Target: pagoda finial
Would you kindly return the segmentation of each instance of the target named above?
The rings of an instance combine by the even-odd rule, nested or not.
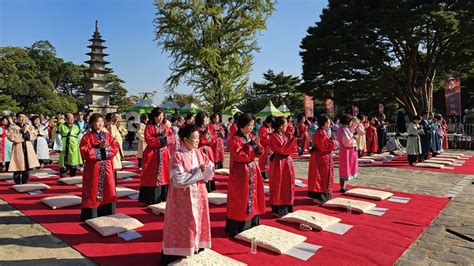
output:
[[[98,32],[98,28],[99,24],[98,26],[98,20],[96,20],[95,23],[95,31]]]

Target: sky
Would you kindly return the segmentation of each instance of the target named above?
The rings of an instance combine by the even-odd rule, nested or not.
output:
[[[126,81],[124,87],[128,89],[128,95],[137,95],[141,92],[158,91],[154,99],[158,104],[165,96],[163,85],[170,72],[168,68],[171,60],[161,49],[154,40],[154,31],[153,22],[155,9],[152,0],[0,0],[0,46],[16,46],[21,47],[30,46],[37,40],[48,40],[55,46],[57,55],[65,60],[80,64],[87,60],[88,42],[94,32],[95,20],[99,20],[99,30],[106,41],[109,65],[119,77]],[[279,0],[276,5],[276,9],[267,22],[267,30],[261,32],[257,39],[262,51],[255,54],[254,65],[250,75],[250,81],[262,82],[262,74],[269,69],[287,74],[301,76],[302,65],[299,46],[309,26],[313,26],[318,21],[323,8],[327,6],[327,0]],[[178,86],[176,92],[191,93],[192,89],[185,86]]]

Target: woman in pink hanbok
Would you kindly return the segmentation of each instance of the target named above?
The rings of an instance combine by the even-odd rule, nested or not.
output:
[[[358,170],[358,156],[356,148],[357,144],[353,133],[355,129],[353,125],[353,117],[348,114],[343,114],[340,119],[340,126],[337,132],[337,139],[339,143],[340,147],[339,156],[339,169],[341,193],[346,191],[346,183],[357,176]]]
[[[171,171],[171,183],[169,189],[164,221],[161,265],[167,265],[172,262],[199,252],[205,248],[211,248],[211,230],[206,183],[214,176],[213,171],[214,165],[209,159],[203,151],[198,148],[200,138],[197,126],[193,125],[187,125],[179,130],[179,135],[182,145],[175,153],[172,160]]]

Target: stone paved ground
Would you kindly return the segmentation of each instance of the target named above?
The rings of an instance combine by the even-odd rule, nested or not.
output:
[[[381,167],[365,167],[360,169],[360,177],[350,183],[356,185],[382,188],[406,192],[442,196],[454,192],[458,193],[453,199],[422,235],[405,253],[398,261],[396,265],[474,265],[474,243],[465,240],[446,232],[446,227],[474,237],[474,187],[468,179],[464,178],[466,175]],[[37,224],[17,210],[0,199],[0,265],[95,265],[92,261],[84,257],[61,240],[53,235],[41,225]],[[295,169],[298,177],[306,178],[307,174],[308,161],[295,160]],[[126,154],[134,153],[127,150]],[[474,152],[465,152],[469,154],[474,154]],[[336,180],[338,179],[336,170]]]

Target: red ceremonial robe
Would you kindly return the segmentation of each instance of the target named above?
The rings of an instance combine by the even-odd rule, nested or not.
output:
[[[272,128],[267,126],[268,125],[265,125],[261,126],[258,132],[258,136],[260,139],[261,146],[263,147],[263,152],[261,156],[260,154],[259,161],[258,159],[260,169],[262,172],[266,172],[270,171],[270,157],[273,153],[270,147],[270,137],[273,130]]]
[[[91,131],[82,136],[80,147],[81,156],[84,161],[83,177],[82,184],[82,208],[96,208],[102,205],[112,203],[117,201],[114,176],[114,171],[113,158],[118,153],[120,146],[109,133],[105,132],[98,133]],[[99,145],[103,138],[108,146],[105,150],[105,154],[101,154]]]
[[[366,137],[367,153],[377,153],[378,149],[378,141],[377,132],[375,127],[371,125],[369,125],[367,129],[366,127]]]
[[[256,215],[265,213],[265,199],[263,183],[260,170],[255,160],[257,153],[262,151],[262,147],[258,145],[251,145],[254,138],[250,133],[250,136],[244,136],[239,130],[231,137],[229,145],[230,155],[230,173],[228,181],[227,216],[227,218],[238,221],[247,221],[251,219]]]
[[[299,145],[302,153],[307,150],[309,149],[309,144],[308,127],[303,123],[299,123],[298,126],[298,134],[300,138],[300,142]]]
[[[288,122],[287,127],[287,129],[285,133],[286,137],[289,138],[294,135],[295,135],[295,128],[292,122]]]
[[[271,148],[274,153],[272,161],[270,163],[270,178],[269,182],[270,190],[270,201],[271,205],[293,205],[294,197],[294,190],[295,176],[294,165],[292,159],[291,154],[297,151],[297,141],[295,137],[288,139],[285,135],[274,132],[270,138],[270,144]]]
[[[178,256],[191,256],[201,248],[211,248],[211,229],[209,212],[208,197],[205,183],[213,177],[213,164],[201,150],[197,149],[190,151],[183,146],[174,153],[172,162],[171,179],[166,207],[163,231],[163,240],[162,245],[164,254]],[[206,169],[203,173],[199,165],[205,165]]]
[[[236,122],[232,123],[232,124],[229,131],[228,138],[229,143],[230,141],[230,140],[234,134],[238,131],[237,123]]]
[[[312,151],[309,164],[308,183],[308,193],[312,198],[311,192],[320,193],[326,193],[330,194],[332,191],[331,189],[334,177],[334,169],[333,160],[331,154],[335,149],[335,144],[333,140],[329,138],[325,130],[320,128],[318,128],[315,133],[313,140],[313,153]]]
[[[215,158],[213,150],[211,146],[216,144],[216,137],[212,135],[213,132],[209,129],[209,125],[205,126],[203,126],[199,128],[198,127],[199,137],[199,148],[214,164],[215,162]]]
[[[143,153],[143,164],[140,182],[141,186],[154,187],[169,184],[170,180],[169,167],[169,161],[170,157],[167,144],[168,144],[168,140],[171,136],[170,129],[163,124],[153,125],[155,124],[148,124],[145,129],[145,141],[147,145]]]
[[[443,133],[443,138],[442,143],[443,149],[448,149],[449,147],[449,143],[447,134],[448,129],[448,125],[446,124],[442,124],[441,127],[443,131],[444,135]]]
[[[224,147],[224,143],[225,131],[221,123],[217,122],[219,123],[211,123],[209,127],[212,136],[215,137],[215,142],[211,145],[212,151],[213,149],[214,161],[217,162],[224,162],[224,152],[225,148]]]

